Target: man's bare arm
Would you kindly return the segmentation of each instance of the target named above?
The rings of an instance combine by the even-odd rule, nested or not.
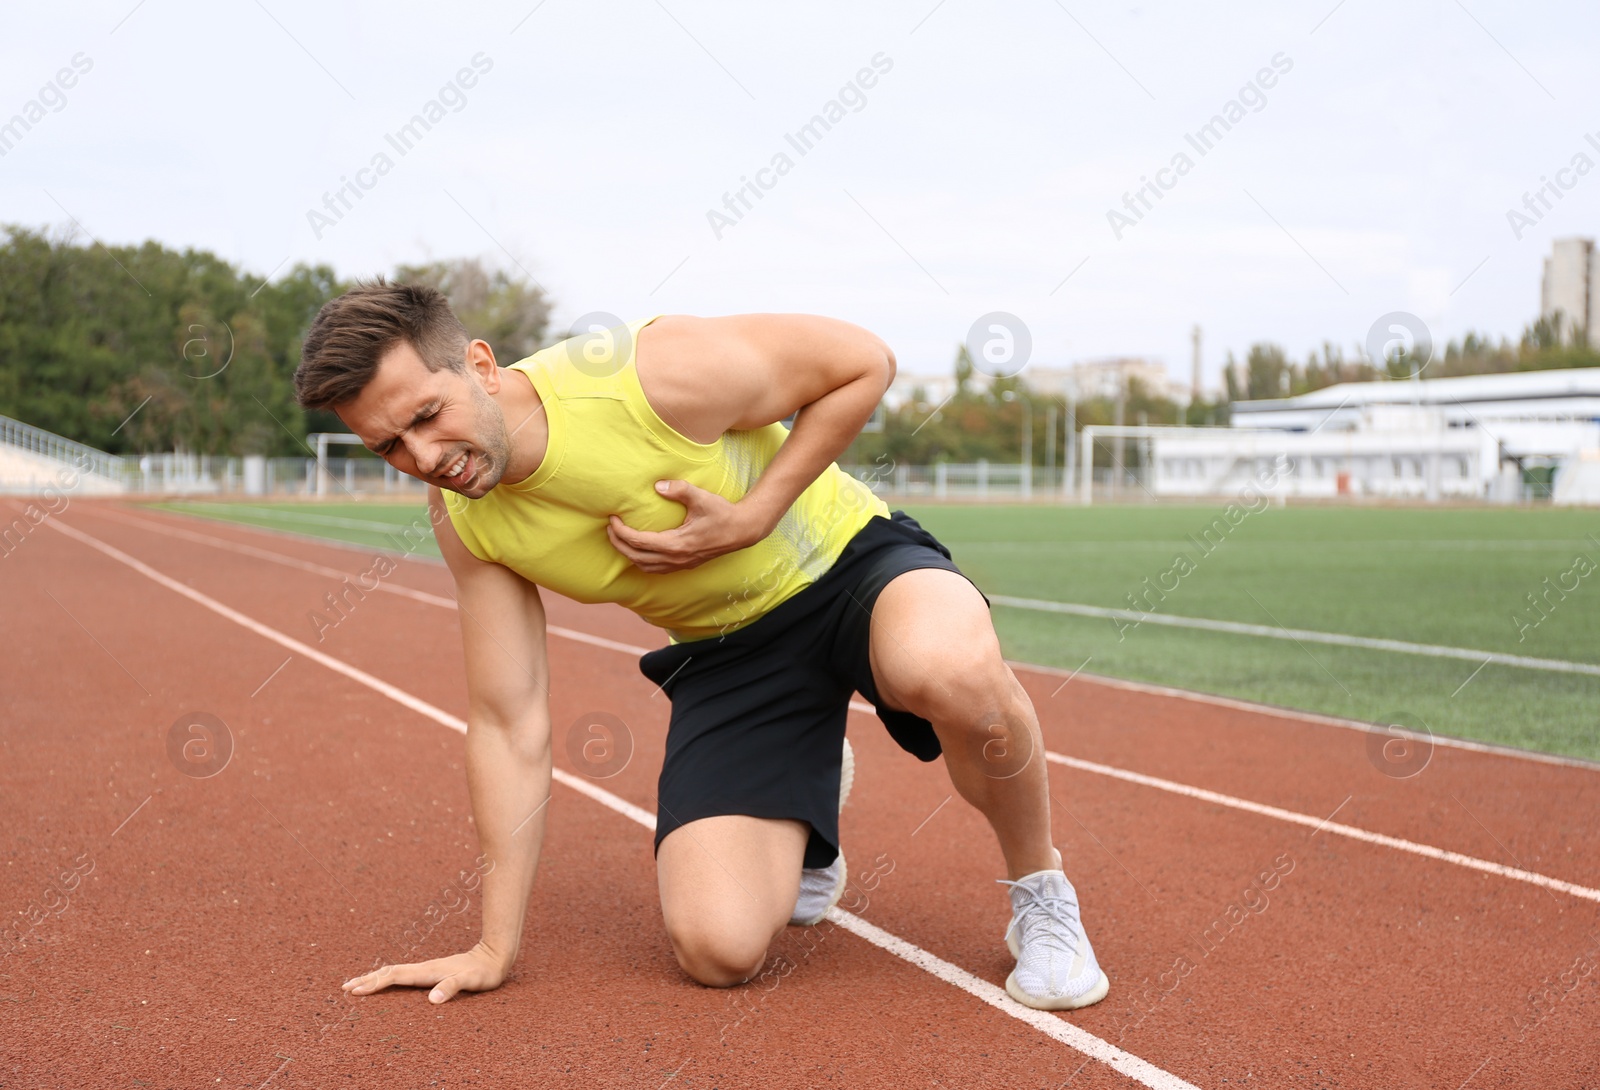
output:
[[[544,612],[537,588],[502,566],[478,560],[464,546],[445,513],[440,491],[430,488],[430,511],[437,541],[455,579],[469,690],[469,726],[466,743],[468,785],[480,848],[489,865],[482,882],[483,922],[480,942],[465,953],[424,962],[386,966],[345,983],[345,990],[361,996],[394,985],[431,987],[430,1001],[442,1003],[461,991],[488,991],[503,983],[517,955],[529,897],[543,839],[552,770]]]
[[[680,480],[657,490],[686,506],[685,522],[674,530],[656,533],[634,530],[613,516],[608,529],[614,545],[644,571],[678,571],[757,542],[770,532],[797,497],[846,449],[876,408],[895,373],[895,356],[883,341],[866,330],[839,320],[809,315],[745,315],[720,318],[663,317],[641,331],[636,354],[640,381],[648,400],[663,420],[694,441],[710,443],[725,431],[758,428],[797,413],[790,437],[748,494],[735,504]]]

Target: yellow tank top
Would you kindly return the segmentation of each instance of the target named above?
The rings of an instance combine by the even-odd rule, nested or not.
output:
[[[680,572],[645,574],[613,548],[605,530],[611,513],[638,530],[662,531],[682,524],[683,507],[655,493],[656,480],[681,479],[735,502],[751,488],[789,434],[780,422],[753,430],[729,431],[708,445],[686,438],[661,420],[645,398],[636,372],[633,347],[650,317],[585,342],[581,354],[564,341],[510,366],[528,375],[544,407],[550,437],[542,464],[521,482],[503,482],[477,501],[445,492],[449,516],[464,545],[478,558],[504,565],[539,586],[585,603],[616,602],[668,632],[674,643],[717,636],[749,624],[813,582],[836,562],[846,543],[875,515],[888,517],[888,507],[867,486],[832,464],[796,499],[771,534],[757,544]]]

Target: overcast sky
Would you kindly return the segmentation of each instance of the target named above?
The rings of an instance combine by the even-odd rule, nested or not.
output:
[[[474,254],[537,279],[554,297],[558,323],[598,310],[630,318],[657,312],[815,311],[850,318],[885,336],[907,371],[944,372],[976,317],[998,309],[1025,321],[1040,365],[1124,354],[1153,356],[1187,379],[1190,327],[1202,325],[1207,382],[1215,382],[1226,351],[1273,339],[1298,356],[1328,338],[1353,350],[1380,314],[1415,312],[1441,341],[1470,329],[1514,337],[1538,310],[1540,265],[1552,239],[1600,231],[1600,11],[1595,4],[1452,0],[1095,4],[1082,0],[933,0],[769,6],[686,0],[550,0],[502,5],[340,4],[297,0],[10,5],[0,22],[0,120],[40,102],[44,113],[0,158],[0,221],[61,228],[74,220],[104,243],[206,247],[264,276],[301,261],[331,263],[342,275],[376,275],[401,263]],[[1135,221],[1123,200],[1182,153],[1191,167],[1159,176],[1168,184]],[[1561,198],[1514,230],[1507,215],[1548,178]],[[389,140],[432,100],[439,120],[404,152]],[[1235,123],[1202,153],[1188,138],[1241,98]],[[723,206],[745,177],[764,186],[737,219]],[[817,138],[793,137],[833,100],[839,120]],[[1557,175],[1585,152],[1595,171]]]

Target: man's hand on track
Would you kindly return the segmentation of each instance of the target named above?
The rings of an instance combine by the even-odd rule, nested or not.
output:
[[[509,973],[509,966],[480,943],[467,952],[424,962],[385,966],[345,982],[342,989],[353,995],[367,995],[394,986],[431,987],[429,1001],[436,1004],[446,1002],[461,991],[476,992],[493,990],[501,985]]]
[[[663,497],[683,505],[686,513],[683,522],[677,528],[659,532],[638,530],[628,526],[616,515],[609,516],[608,535],[614,547],[644,572],[661,573],[693,568],[719,556],[751,546],[762,539],[771,530],[751,508],[681,480],[658,481],[657,491]]]

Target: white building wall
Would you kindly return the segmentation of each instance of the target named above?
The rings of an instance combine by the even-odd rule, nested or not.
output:
[[[1152,438],[1150,490],[1159,497],[1198,497],[1241,494],[1253,488],[1270,496],[1329,498],[1338,496],[1425,499],[1487,499],[1500,467],[1498,444],[1487,434],[1439,427],[1417,432],[1246,432],[1217,429],[1164,429]]]

